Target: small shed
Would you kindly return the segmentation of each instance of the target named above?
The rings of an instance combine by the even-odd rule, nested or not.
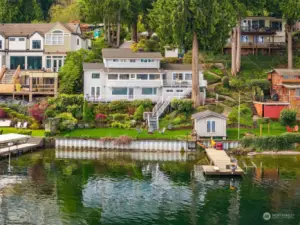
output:
[[[224,115],[220,114],[207,110],[206,111],[200,112],[192,115],[192,119],[194,120],[194,129],[196,132],[198,137],[221,137],[226,138],[227,134],[226,131],[227,127],[227,119]]]

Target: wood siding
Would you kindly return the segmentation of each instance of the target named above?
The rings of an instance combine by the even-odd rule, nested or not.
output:
[[[199,137],[225,137],[227,136],[226,129],[226,119],[224,119],[217,117],[209,116],[209,117],[198,119],[198,120],[196,119],[194,124],[194,128],[196,132]],[[215,132],[213,133],[208,133],[207,130],[207,121],[215,121]]]

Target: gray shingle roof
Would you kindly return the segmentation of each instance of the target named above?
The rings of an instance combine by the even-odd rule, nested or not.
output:
[[[207,117],[212,116],[224,119],[225,119],[226,121],[227,117],[221,114],[214,112],[213,112],[209,110],[205,110],[207,111],[200,112],[192,115],[192,119],[196,119],[197,120],[202,118],[206,118]]]
[[[163,64],[162,67],[163,69],[168,70],[173,70],[173,71],[175,70],[190,71],[192,70],[192,64],[173,64],[169,63],[167,64]],[[198,68],[201,69],[201,65],[199,63]]]
[[[0,33],[4,34],[6,37],[15,36],[29,36],[34,33],[37,32],[44,34],[46,33],[50,30],[55,26],[55,23],[40,23],[36,24],[20,23],[6,23],[4,24],[0,24]],[[73,24],[69,23],[67,24],[64,23],[60,23],[64,26],[71,32],[74,33],[78,33],[76,29],[78,24]]]
[[[118,59],[122,58],[126,59],[130,58],[135,59],[141,59],[145,58],[156,59],[161,59],[163,58],[160,52],[132,52],[132,50],[130,49],[124,48],[122,49],[118,48],[120,49],[104,48],[106,49],[102,49],[102,52],[103,58],[112,59]]]
[[[105,68],[103,63],[83,63],[83,70],[92,69],[105,69]]]

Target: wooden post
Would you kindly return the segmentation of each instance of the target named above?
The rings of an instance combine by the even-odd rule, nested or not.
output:
[[[260,124],[260,138],[262,135],[262,124]]]
[[[269,36],[269,57],[271,53],[271,45],[270,44],[271,40],[271,36]]]
[[[57,95],[58,83],[58,79],[56,76],[54,79],[54,95],[56,98]]]

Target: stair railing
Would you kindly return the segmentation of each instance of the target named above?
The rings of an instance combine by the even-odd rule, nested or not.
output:
[[[0,76],[0,82],[1,82],[4,75],[6,71],[6,67],[4,64],[2,68],[1,67]]]

